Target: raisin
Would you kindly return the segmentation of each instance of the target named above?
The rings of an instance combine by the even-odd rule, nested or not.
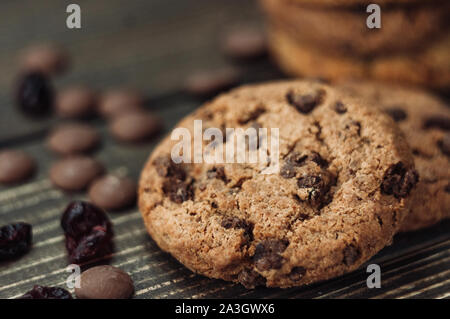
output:
[[[3,261],[15,258],[26,253],[30,249],[32,241],[32,229],[31,225],[24,223],[20,222],[0,227],[0,261]]]
[[[47,287],[36,285],[35,285],[32,290],[29,291],[22,296],[17,299],[72,299],[71,293],[62,288],[56,287]]]
[[[188,183],[172,178],[164,181],[162,189],[163,189],[164,194],[168,195],[171,201],[180,204],[188,200],[193,199],[194,195],[191,183]]]
[[[294,267],[289,274],[289,278],[293,281],[299,281],[303,278],[306,273],[306,269],[304,267],[298,266],[296,267]]]
[[[314,108],[322,102],[325,92],[322,90],[317,90],[316,92],[308,94],[302,94],[294,93],[293,91],[289,91],[286,95],[286,99],[288,103],[297,109],[300,113],[307,114],[311,112]]]
[[[336,103],[335,101],[334,107],[335,111],[339,114],[343,114],[347,112],[347,108],[341,101],[337,101]]]
[[[441,115],[434,115],[436,116],[431,116],[426,119],[424,123],[424,128],[435,128],[445,130],[450,130],[450,117],[446,117]]]
[[[113,244],[112,240],[113,234],[112,226],[106,214],[103,210],[92,204],[81,201],[74,201],[68,205],[62,216],[61,225],[65,233],[66,244],[66,248],[69,254],[69,262],[78,264],[92,260],[92,259],[102,257],[113,252]]]
[[[446,193],[450,193],[450,183],[448,183],[445,187],[444,189]]]
[[[413,187],[417,184],[419,178],[417,172],[413,169],[407,169],[401,161],[396,164],[392,164],[386,171],[381,184],[381,192],[388,195],[393,195],[397,198],[403,198],[408,196]]]
[[[22,76],[19,81],[16,97],[17,104],[19,107],[25,114],[33,116],[40,116],[47,115],[51,110],[53,106],[53,90],[48,79],[44,74],[37,72],[32,72]]]
[[[258,273],[256,271],[252,270],[244,269],[238,275],[238,282],[242,284],[245,288],[250,289],[252,289],[258,286],[265,286],[266,282],[266,279]]]
[[[356,261],[360,258],[361,254],[358,248],[351,244],[345,248],[343,253],[344,255],[344,259],[343,261],[345,265],[350,266],[356,263]]]
[[[387,114],[396,122],[399,122],[404,120],[407,118],[407,114],[403,109],[395,107],[387,109],[386,110]]]
[[[207,175],[208,179],[219,179],[227,183],[228,181],[226,177],[224,167],[213,167],[212,169],[207,171]]]
[[[269,239],[271,240],[265,240],[257,244],[255,248],[255,253],[253,257],[253,260],[257,269],[261,271],[266,271],[272,269],[280,269],[284,260],[280,254],[286,249],[289,243],[287,240]]]
[[[176,179],[182,180],[182,181],[186,179],[186,173],[184,169],[182,164],[177,164],[174,162],[172,160],[169,156],[160,156],[153,161],[153,165],[155,165],[158,175],[162,177],[172,177]]]
[[[438,142],[438,146],[444,155],[450,156],[450,133],[448,133],[444,135],[443,139]]]

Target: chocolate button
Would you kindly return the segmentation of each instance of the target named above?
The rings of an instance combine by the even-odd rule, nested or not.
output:
[[[110,125],[110,130],[113,136],[119,140],[126,142],[135,142],[144,140],[155,135],[161,128],[161,121],[157,118],[151,114],[143,111],[138,112],[132,112],[120,115],[113,119]]]
[[[266,40],[264,34],[260,31],[254,28],[248,27],[241,27],[240,29],[234,30],[227,34],[223,40],[222,48],[225,54],[230,57],[236,59],[248,59],[260,57],[264,55],[267,51]]]
[[[113,90],[105,93],[101,99],[99,105],[99,111],[102,116],[106,118],[111,118],[123,113],[141,110],[144,102],[143,96],[139,93],[135,91],[128,89],[120,89],[116,90]]]
[[[118,268],[107,265],[102,265],[91,268],[82,273],[80,277],[80,287],[75,289],[76,296],[81,299],[127,299],[131,297],[134,291],[134,286],[131,277],[125,272]]]
[[[55,129],[50,135],[48,139],[48,147],[55,152],[64,155],[68,155],[87,152],[98,146],[100,139],[99,135],[94,128],[84,124],[66,124]]]
[[[0,153],[0,183],[15,183],[20,182],[27,178],[34,172],[35,168],[35,161],[29,155],[22,151],[10,150],[5,150]]]
[[[55,186],[68,191],[77,191],[85,189],[93,180],[104,172],[104,168],[101,163],[92,158],[84,156],[76,156],[63,159],[53,164],[50,170],[50,179]]]
[[[91,201],[98,206],[107,210],[117,210],[129,206],[135,202],[136,194],[136,184],[129,178],[112,175],[107,175],[94,181],[90,187],[88,193]]]
[[[29,71],[39,71],[48,74],[58,74],[64,72],[67,68],[69,64],[69,58],[66,52],[62,49],[56,46],[52,45],[43,45],[45,44],[32,47],[27,50],[22,57],[22,67]]]
[[[194,73],[187,78],[185,84],[185,91],[190,94],[197,96],[210,96],[215,94],[219,92],[230,88],[237,83],[238,79],[238,72],[231,68],[226,68],[222,69],[209,71],[202,71]]]
[[[59,93],[56,98],[56,103],[55,105],[57,114],[61,117],[66,118],[79,118],[87,116],[93,113],[95,107],[96,101],[96,97],[94,92],[88,88],[80,86],[81,87],[71,87],[64,90]]]

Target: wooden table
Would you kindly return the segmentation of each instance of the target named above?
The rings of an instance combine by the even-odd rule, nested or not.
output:
[[[84,194],[66,194],[52,187],[47,176],[49,165],[56,158],[44,147],[46,133],[57,121],[54,117],[39,122],[23,118],[15,109],[11,91],[17,72],[17,56],[23,48],[33,43],[46,41],[55,42],[65,46],[73,56],[73,67],[68,74],[55,80],[55,86],[59,88],[72,84],[87,84],[99,90],[116,86],[131,86],[142,90],[149,96],[147,106],[163,118],[167,134],[179,119],[199,106],[201,102],[182,93],[180,89],[184,78],[194,70],[217,68],[231,63],[220,54],[218,39],[225,30],[240,23],[261,25],[260,13],[254,1],[224,0],[114,0],[78,1],[82,9],[82,30],[68,30],[65,25],[65,7],[71,1],[41,0],[32,4],[28,1],[2,0],[0,7],[0,114],[0,148],[11,147],[25,150],[35,157],[39,166],[38,174],[26,184],[12,187],[0,187],[0,225],[24,220],[34,226],[34,245],[31,251],[17,261],[0,264],[0,298],[11,298],[21,295],[34,285],[65,286],[67,261],[62,229],[59,224],[62,211],[72,198],[85,198]],[[109,215],[114,223],[116,251],[109,262],[131,274],[136,286],[135,298],[365,298],[450,298],[450,222],[444,222],[430,229],[397,236],[392,246],[386,248],[369,262],[380,264],[382,271],[382,289],[370,289],[366,288],[366,267],[340,278],[302,288],[245,290],[242,286],[198,276],[190,272],[169,255],[162,252],[147,234],[137,208]],[[139,145],[120,145],[110,138],[106,124],[98,118],[90,122],[96,126],[103,136],[103,145],[95,156],[105,164],[109,171],[129,175],[137,179],[140,169],[157,141]],[[267,59],[245,65],[236,65],[244,72],[243,83],[280,78],[280,73]]]

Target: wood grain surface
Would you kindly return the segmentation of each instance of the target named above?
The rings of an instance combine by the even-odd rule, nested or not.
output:
[[[103,145],[94,156],[102,161],[110,172],[125,174],[137,179],[141,168],[152,149],[163,135],[168,133],[181,118],[199,106],[201,102],[182,93],[180,89],[184,78],[194,70],[218,68],[232,63],[220,54],[219,38],[228,28],[243,24],[261,25],[260,14],[255,2],[234,0],[117,0],[75,1],[82,7],[82,30],[69,30],[65,27],[66,5],[74,1],[50,0],[29,1],[23,0],[2,0],[0,6],[0,103],[0,148],[8,147],[26,150],[38,161],[38,173],[27,183],[12,187],[0,187],[0,226],[17,220],[33,224],[34,243],[31,251],[16,261],[0,263],[0,298],[16,298],[36,284],[65,287],[67,259],[62,230],[59,224],[62,211],[72,198],[86,198],[84,193],[66,194],[52,187],[48,177],[48,167],[56,159],[45,147],[46,132],[58,121],[54,118],[38,121],[27,120],[15,110],[11,94],[18,71],[17,58],[22,50],[33,43],[52,42],[63,45],[72,55],[73,65],[69,73],[54,81],[57,88],[73,84],[86,84],[100,90],[118,86],[131,86],[143,90],[148,96],[147,107],[162,117],[166,132],[151,142],[137,145],[119,144],[110,137],[106,123],[99,119],[89,120],[97,127],[103,138]],[[192,273],[167,254],[161,251],[146,233],[139,211],[135,207],[126,211],[108,214],[114,225],[116,250],[107,262],[128,271],[135,283],[135,298],[450,298],[450,222],[444,222],[432,228],[396,236],[393,245],[386,248],[369,262],[380,264],[382,272],[382,289],[368,289],[366,285],[367,274],[365,266],[345,276],[307,287],[287,289],[273,289],[263,288],[248,290],[239,285],[206,278]],[[282,77],[269,60],[261,60],[247,65],[233,65],[243,72],[242,83],[274,79]]]

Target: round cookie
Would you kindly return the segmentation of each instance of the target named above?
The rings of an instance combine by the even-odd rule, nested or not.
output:
[[[279,65],[286,73],[297,76],[317,77],[334,81],[349,78],[365,78],[390,82],[405,83],[437,89],[445,90],[450,88],[450,34],[435,41],[422,51],[412,54],[400,54],[360,59],[353,57],[333,55],[329,55],[315,48],[303,44],[286,32],[278,27],[272,25],[269,29],[269,43],[270,49]]]
[[[450,18],[450,2],[446,2],[441,6],[430,5],[426,2],[419,6],[407,7],[396,7],[382,11],[382,28],[371,30],[366,27],[367,12],[364,6],[353,10],[328,10],[321,8],[300,5],[284,0],[261,0],[262,6],[268,17],[273,23],[278,25],[300,41],[328,51],[350,56],[371,56],[375,54],[385,55],[395,52],[420,49],[425,44],[447,32]]]
[[[180,141],[167,137],[156,147],[142,171],[139,188],[139,206],[148,231],[159,246],[170,253],[192,271],[211,277],[238,282],[249,288],[261,285],[272,287],[298,286],[334,277],[356,269],[391,241],[406,215],[411,190],[417,181],[409,148],[401,133],[390,118],[375,108],[369,108],[326,85],[317,82],[299,81],[288,81],[241,87],[220,96],[184,119],[176,126],[188,130],[193,137],[194,120],[202,120],[202,129],[215,128],[226,133],[225,139],[211,142],[216,147],[230,147],[234,142],[226,128],[264,128],[276,136],[271,129],[278,129],[280,170],[264,175],[268,163],[276,163],[276,152],[267,153],[265,148],[248,146],[249,152],[261,152],[263,160],[252,163],[175,163],[171,158],[171,153]],[[204,148],[211,143],[203,141]]]
[[[420,90],[368,82],[347,82],[340,84],[340,87],[357,97],[367,100],[384,110],[393,117],[404,133],[413,153],[416,168],[420,177],[419,182],[411,194],[412,199],[410,211],[400,231],[410,231],[429,226],[450,217],[450,145],[444,146],[444,140],[450,140],[450,108],[437,98]]]

